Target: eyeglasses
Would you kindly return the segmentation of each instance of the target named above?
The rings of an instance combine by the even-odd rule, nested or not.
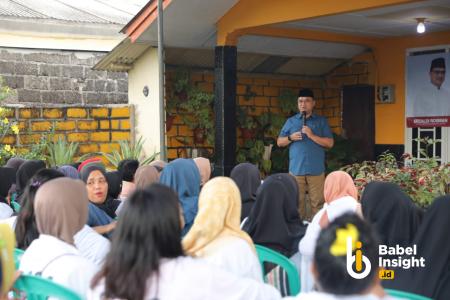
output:
[[[89,186],[92,186],[96,184],[103,185],[107,183],[106,179],[100,179],[96,180],[91,180],[87,182],[88,187]]]

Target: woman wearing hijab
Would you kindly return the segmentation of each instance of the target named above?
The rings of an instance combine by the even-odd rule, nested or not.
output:
[[[16,174],[16,194],[15,201],[21,204],[21,197],[27,184],[31,177],[35,174],[40,170],[45,168],[46,167],[44,162],[40,160],[31,160],[24,162],[18,169],[18,170]]]
[[[138,168],[135,174],[135,181],[136,189],[143,189],[147,187],[153,183],[159,182],[159,173],[155,167],[150,165],[145,165],[147,166],[142,166]]]
[[[210,179],[211,173],[211,165],[209,159],[202,157],[198,157],[193,159],[199,170],[200,175],[201,179],[201,186],[202,186]]]
[[[241,221],[248,217],[256,199],[256,192],[258,188],[261,184],[260,172],[256,166],[250,163],[241,163],[234,167],[231,172],[230,176],[234,181],[237,185],[241,193],[242,205]]]
[[[89,211],[87,224],[100,234],[110,234],[115,226],[116,211],[121,202],[108,196],[108,182],[105,175],[105,170],[102,164],[95,163],[91,163],[83,166],[81,173],[81,179],[85,182],[89,203]]]
[[[16,219],[12,223],[15,231],[17,242],[17,246],[19,249],[26,250],[33,240],[37,239],[39,235],[36,223],[35,216],[34,205],[36,192],[44,183],[57,178],[63,177],[64,175],[58,171],[51,169],[41,169],[31,179],[29,183],[26,187],[22,197],[22,207]]]
[[[106,178],[108,183],[108,196],[112,198],[113,199],[117,199],[118,201],[122,188],[122,177],[120,172],[118,171],[113,171],[109,172],[106,172],[105,175]]]
[[[257,192],[255,204],[243,228],[251,237],[254,243],[267,247],[282,254],[287,257],[290,257],[298,251],[298,243],[305,233],[305,227],[297,212],[297,206],[298,188],[294,177],[289,174],[275,174],[268,177],[260,187]]]
[[[74,235],[83,228],[88,214],[86,189],[81,181],[65,178],[57,178],[42,185],[36,193],[34,206],[37,226],[40,234],[38,239],[34,240],[22,256],[19,269],[25,274],[39,275],[45,278],[50,278],[55,282],[67,287],[77,292],[81,295],[86,295],[90,280],[96,271],[96,267],[79,253],[74,244]]]
[[[64,165],[57,168],[57,170],[61,172],[66,177],[68,177],[74,179],[79,179],[79,173],[75,167],[70,165]]]
[[[299,244],[299,249],[301,256],[300,278],[301,278],[302,291],[307,292],[312,290],[314,285],[314,278],[311,272],[311,267],[316,241],[321,230],[327,227],[329,223],[338,217],[346,213],[360,213],[360,205],[357,201],[358,195],[357,189],[350,175],[342,171],[334,171],[327,176],[324,185],[324,197],[325,203],[323,208],[319,210],[313,218],[306,231],[305,235]]]
[[[383,283],[385,287],[401,290],[418,294],[437,300],[448,300],[450,295],[450,242],[449,238],[450,218],[450,195],[437,197],[425,212],[422,222],[411,245],[417,245],[417,258],[423,257],[425,262],[425,267],[416,267],[408,269],[395,269],[395,280],[390,280]]]
[[[252,240],[245,232],[240,229],[240,221],[241,203],[239,190],[236,185],[231,179],[224,177],[216,177],[206,183],[203,187],[199,197],[198,208],[198,213],[190,230],[184,238],[182,242],[185,252],[191,256],[204,258],[209,262],[240,277],[247,278],[251,278],[258,281],[262,281],[262,276],[261,269]]]
[[[193,223],[198,210],[198,198],[200,190],[200,184],[201,182],[199,170],[192,159],[176,159],[168,164],[164,169],[160,177],[160,183],[170,187],[177,192],[182,209],[185,222],[185,225],[182,232],[183,236],[189,231]]]
[[[4,167],[0,167],[0,220],[6,219],[12,216],[14,212],[10,206],[8,200],[8,194],[10,189],[12,185],[15,181],[15,177],[16,171],[12,168]]]
[[[160,184],[154,184],[144,190],[137,190],[127,201],[127,207],[119,221],[112,244],[111,251],[107,258],[103,267],[92,281],[91,290],[87,296],[89,300],[112,299],[125,299],[142,300],[146,299],[223,300],[236,300],[241,299],[252,300],[281,299],[279,294],[273,287],[245,278],[240,278],[195,258],[185,256],[180,240],[181,234],[178,199],[173,190]]]
[[[26,160],[23,159],[18,157],[11,157],[7,162],[5,166],[6,167],[12,168],[16,170],[17,171],[18,169]]]
[[[380,239],[381,243],[390,246],[399,245],[403,247],[411,246],[410,245],[420,224],[420,210],[413,202],[410,197],[403,192],[398,185],[393,183],[381,182],[371,182],[365,188],[361,199],[362,211],[365,219],[373,225]]]
[[[164,161],[160,160],[156,160],[152,162],[148,165],[155,167],[160,174],[164,168],[168,163]]]

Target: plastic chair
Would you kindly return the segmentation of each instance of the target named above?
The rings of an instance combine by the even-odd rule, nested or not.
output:
[[[293,263],[286,257],[266,247],[259,245],[255,245],[259,260],[264,274],[264,262],[274,263],[284,269],[288,277],[289,291],[289,296],[294,296],[298,294],[301,289],[300,282],[300,278],[297,269]],[[264,280],[267,282],[265,277]]]
[[[22,291],[26,296],[26,300],[45,300],[49,297],[54,297],[58,299],[65,300],[82,300],[83,298],[75,292],[50,280],[38,276],[28,275],[21,275],[15,283],[14,285],[14,289],[18,294],[22,294]]]
[[[416,300],[432,300],[432,299],[427,297],[412,293],[402,291],[398,290],[390,289],[385,289],[386,293],[391,296],[401,299]]]
[[[20,262],[21,258],[24,253],[24,250],[17,248],[15,248],[14,251],[14,256],[15,268],[18,269],[19,269]]]
[[[21,208],[20,204],[14,201],[11,201],[11,205],[13,209],[16,213],[19,213]]]

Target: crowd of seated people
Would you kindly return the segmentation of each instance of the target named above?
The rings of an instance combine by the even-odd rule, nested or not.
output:
[[[438,197],[426,210],[420,208],[394,183],[370,182],[360,197],[350,175],[342,171],[331,172],[326,178],[324,186],[324,205],[308,223],[298,215],[299,188],[294,177],[287,173],[273,174],[262,180],[257,166],[247,163],[236,165],[229,177],[211,177],[212,169],[208,158],[178,159],[169,162],[155,161],[147,165],[140,165],[138,160],[124,159],[116,169],[105,165],[100,158],[92,158],[78,164],[47,168],[43,161],[12,158],[0,170],[0,299],[7,299],[15,280],[23,274],[43,277],[74,291],[84,299],[283,299],[393,299],[386,288],[413,293],[437,300],[450,299],[450,243],[448,237],[450,225],[450,195]],[[380,245],[409,247],[416,244],[417,256],[425,258],[425,268],[395,269],[395,280],[381,281],[378,276],[378,249]],[[301,289],[297,296],[291,292],[286,271],[271,262],[261,265],[257,249],[262,246],[275,252],[289,260],[298,272]],[[372,269],[364,279],[355,279],[349,275],[346,265],[348,237],[353,239],[351,254],[361,251],[372,263]],[[25,250],[17,271],[12,260],[14,248]]]

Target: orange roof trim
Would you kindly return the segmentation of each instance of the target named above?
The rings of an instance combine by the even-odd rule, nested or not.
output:
[[[124,29],[124,31],[130,39],[133,44],[139,37],[153,22],[153,21],[157,19],[158,12],[157,5],[157,1],[155,0],[150,2],[128,23]],[[173,1],[171,0],[163,0],[163,9],[166,9],[169,4]]]

